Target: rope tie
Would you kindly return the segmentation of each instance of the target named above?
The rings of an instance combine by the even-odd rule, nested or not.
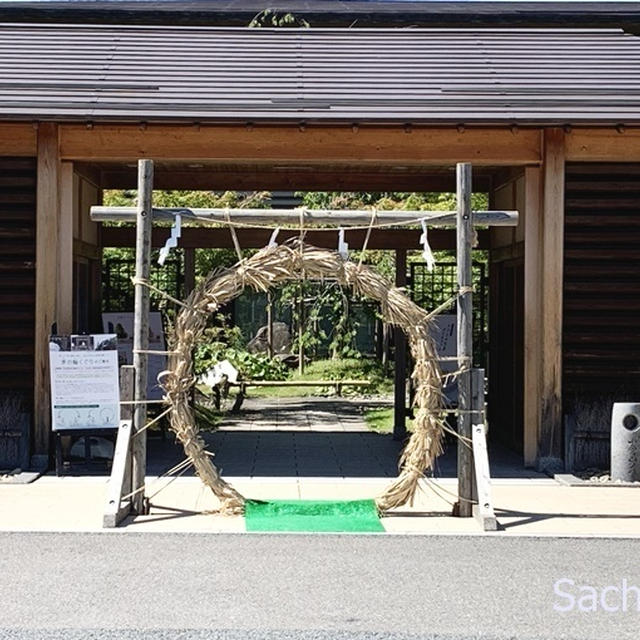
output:
[[[133,434],[132,439],[138,436],[160,420],[161,419],[172,411],[172,407],[169,408],[162,412],[155,418],[150,421],[146,424],[140,429]]]
[[[168,300],[186,309],[198,314],[208,315],[206,312],[200,309],[193,307],[174,297],[155,286],[145,279],[133,276],[131,280],[134,285],[139,285],[147,287],[147,288]]]
[[[240,245],[234,225],[231,221],[230,216],[229,209],[227,206],[225,209],[225,216],[227,224],[229,228],[232,239],[239,263],[243,261],[243,257]]]
[[[367,249],[372,230],[374,226],[375,222],[377,218],[377,209],[374,207],[372,211],[371,219],[365,237],[358,265],[358,269],[360,269],[363,263]]]

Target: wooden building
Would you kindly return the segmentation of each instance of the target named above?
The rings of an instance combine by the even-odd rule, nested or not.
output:
[[[488,192],[492,207],[519,209],[522,219],[517,229],[493,229],[484,236],[491,263],[490,397],[493,433],[520,452],[526,465],[558,464],[563,456],[563,397],[579,389],[616,391],[622,383],[637,389],[640,349],[635,327],[640,281],[640,38],[619,29],[270,29],[199,27],[28,24],[0,24],[0,274],[0,392],[15,390],[33,397],[33,453],[47,456],[49,444],[48,333],[83,329],[96,311],[102,246],[127,243],[120,230],[101,229],[88,218],[89,207],[100,202],[103,188],[134,188],[137,159],[144,157],[156,160],[156,188],[452,191],[454,163],[467,160],[475,166],[475,189]],[[418,248],[417,235],[407,233],[392,240],[400,248]],[[434,236],[437,247],[453,247],[453,237],[447,232]],[[198,247],[199,235],[186,233],[182,246]]]

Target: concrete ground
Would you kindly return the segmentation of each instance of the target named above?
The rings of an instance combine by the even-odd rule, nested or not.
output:
[[[227,421],[219,431],[204,435],[226,477],[244,496],[256,499],[356,499],[376,497],[393,479],[400,446],[390,436],[367,432],[361,414],[362,401],[275,399],[268,402],[248,402],[241,415]],[[517,456],[495,448],[490,451],[495,509],[502,531],[496,535],[583,535],[640,537],[640,489],[631,487],[570,487],[519,466]],[[0,485],[0,531],[101,531],[102,514],[108,477],[96,475],[56,477],[50,474],[29,485]],[[160,473],[182,459],[182,449],[168,442],[150,439],[147,495],[151,497],[151,514],[130,519],[118,531],[147,532],[244,532],[244,518],[213,515],[217,502],[196,477],[186,475],[176,479],[157,479]],[[450,445],[436,466],[437,479],[425,479],[413,505],[398,509],[382,519],[387,533],[437,534],[480,533],[476,520],[450,517],[451,507],[456,495],[455,448]]]
[[[406,537],[378,535],[192,535],[179,533],[110,535],[79,533],[0,533],[0,576],[0,639],[22,640],[366,640],[635,640],[638,636],[638,599],[630,587],[640,585],[637,563],[640,541],[626,540],[432,536]],[[599,594],[609,587],[604,608],[599,599],[576,602],[582,585],[589,585]],[[628,585],[627,607],[620,589],[625,580]],[[562,596],[554,594],[554,585],[563,579],[562,587]]]

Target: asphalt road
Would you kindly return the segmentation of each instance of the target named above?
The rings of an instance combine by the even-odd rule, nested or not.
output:
[[[579,611],[577,599],[573,611],[557,612],[553,605],[567,607],[571,598],[554,594],[554,582],[565,578],[576,584],[563,583],[562,590],[579,596],[578,587],[592,586],[599,594],[606,586],[640,585],[640,540],[477,537],[359,536],[152,534],[43,534],[0,533],[0,638],[66,640],[80,638],[137,639],[258,639],[347,640],[436,638],[443,640],[486,638],[616,640],[639,638],[640,616],[630,591],[627,612],[605,612],[598,599],[596,611]],[[621,592],[609,591],[604,605],[621,608]],[[595,602],[589,597],[580,603],[589,610]]]

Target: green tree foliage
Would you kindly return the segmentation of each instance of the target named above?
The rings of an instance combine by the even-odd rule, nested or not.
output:
[[[310,28],[310,23],[303,18],[299,18],[290,13],[284,13],[280,11],[269,8],[257,14],[251,21],[248,26],[249,28],[279,27]]]

